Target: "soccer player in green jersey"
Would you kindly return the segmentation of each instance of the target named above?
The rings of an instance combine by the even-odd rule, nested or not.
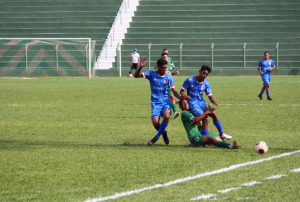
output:
[[[213,113],[214,109],[215,108],[210,108],[200,115],[196,117],[189,111],[189,105],[187,101],[185,100],[181,100],[183,101],[179,101],[179,105],[182,110],[181,119],[187,133],[188,138],[191,144],[197,146],[199,145],[212,144],[218,147],[222,147],[232,149],[236,149],[238,148],[237,143],[235,140],[230,144],[226,142],[224,142],[216,135],[211,133],[210,132],[208,136],[205,136],[201,134],[199,129],[200,121],[204,120],[203,126],[201,127],[208,127],[208,120],[207,115]]]
[[[169,53],[168,49],[163,49],[162,53],[167,53],[169,57],[169,54]],[[171,57],[170,56],[168,60],[168,62],[175,64],[174,63]],[[175,70],[175,65],[173,67]]]
[[[166,60],[168,62],[167,66],[167,70],[166,74],[167,73],[170,75],[179,75],[179,71],[173,72],[173,70],[175,67],[174,62],[173,64],[173,60],[170,60],[167,53],[162,53],[162,58]],[[171,108],[172,108],[174,115],[175,120],[179,115],[181,113],[177,112],[176,102],[175,101],[174,95],[171,89],[168,89],[168,93],[171,104]],[[154,69],[157,70],[157,65],[156,66],[155,64]]]

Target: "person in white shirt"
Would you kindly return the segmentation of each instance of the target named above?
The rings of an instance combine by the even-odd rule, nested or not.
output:
[[[130,64],[131,68],[129,72],[129,77],[132,77],[132,73],[131,75],[133,69],[135,69],[135,72],[140,65],[140,56],[138,52],[137,54],[137,50],[138,49],[134,48],[134,52],[132,54],[131,52],[130,60]]]

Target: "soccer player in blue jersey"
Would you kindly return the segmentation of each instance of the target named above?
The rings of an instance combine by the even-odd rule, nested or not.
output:
[[[187,91],[187,98],[191,98],[188,100],[189,108],[190,106],[190,111],[195,115],[193,116],[198,116],[202,114],[209,108],[211,108],[205,101],[202,97],[203,92],[205,92],[209,99],[214,105],[219,106],[219,103],[217,103],[212,95],[212,93],[210,85],[206,78],[211,71],[210,67],[206,65],[203,65],[200,70],[198,76],[193,76],[186,79],[181,88],[180,94],[183,96],[186,96],[184,92]],[[220,120],[215,112],[211,113],[213,114],[207,115],[213,118],[213,122],[219,132],[219,134],[222,139],[226,139],[230,140],[232,137],[223,133],[222,125]],[[207,136],[209,132],[208,129],[202,129],[201,133],[205,136]]]
[[[267,98],[268,100],[272,100],[272,98],[270,96],[270,92],[269,92],[271,76],[271,70],[273,70],[275,69],[275,65],[273,60],[271,59],[269,59],[269,54],[270,53],[266,52],[264,54],[264,59],[260,60],[257,66],[259,72],[260,72],[262,80],[263,80],[263,86],[261,91],[259,95],[257,96],[261,99],[259,100],[262,100],[262,96],[265,90],[266,90]]]
[[[166,73],[167,69],[167,65],[168,63],[165,59],[161,58],[157,61],[157,67],[158,67],[157,71],[147,71],[140,74],[141,69],[147,64],[146,58],[144,56],[141,61],[140,66],[136,71],[134,75],[135,78],[143,78],[148,79],[150,83],[151,93],[151,99],[152,115],[151,117],[153,125],[158,132],[155,137],[148,142],[149,146],[153,145],[159,138],[162,134],[165,144],[169,145],[169,140],[167,135],[167,131],[165,130],[168,125],[170,117],[172,113],[171,108],[171,104],[168,95],[168,88],[172,89],[172,91],[177,98],[181,100],[184,99],[184,96],[180,96],[176,90],[172,76]],[[164,117],[162,122],[160,125],[160,117]]]
[[[173,72],[173,67],[175,67],[173,61],[169,59],[168,54],[165,52],[163,52],[161,56],[162,56],[162,58],[166,60],[168,62],[167,67],[167,71],[166,73],[170,75],[179,75],[179,71]],[[168,89],[169,97],[171,103],[171,107],[173,111],[174,115],[175,120],[179,115],[181,113],[177,112],[177,109],[175,99],[173,93],[171,89]],[[157,70],[157,63],[154,67],[154,70]]]

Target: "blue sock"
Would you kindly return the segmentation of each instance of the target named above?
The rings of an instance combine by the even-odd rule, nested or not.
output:
[[[264,91],[265,90],[261,90],[260,96],[261,95],[263,95]]]
[[[160,125],[160,123],[158,127],[155,127],[156,130],[159,131]],[[162,133],[162,134],[166,134],[166,130],[165,129]]]
[[[213,122],[216,127],[218,130],[220,135],[224,133],[223,132],[222,125],[220,120],[219,120],[215,122]]]
[[[209,130],[207,129],[202,129],[202,135],[207,136],[208,136],[209,132]]]
[[[163,120],[162,123],[160,125],[157,135],[155,136],[158,140],[160,136],[164,131],[167,126],[168,126],[169,122],[165,123]]]
[[[267,96],[269,97],[270,96],[270,92],[266,92]]]

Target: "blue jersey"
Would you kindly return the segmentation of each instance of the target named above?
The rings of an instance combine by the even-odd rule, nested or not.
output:
[[[149,80],[151,89],[151,103],[163,103],[169,100],[168,93],[168,88],[175,88],[174,82],[172,76],[168,74],[161,76],[156,72],[158,71],[146,71],[148,72],[144,72],[143,75],[144,78]]]
[[[271,75],[271,71],[268,70],[268,68],[273,67],[275,67],[274,61],[272,59],[266,60],[262,60],[264,59],[260,60],[257,66],[257,68],[261,68],[259,69],[264,73],[260,76],[264,77],[265,76],[269,76]]]
[[[193,76],[186,79],[181,88],[184,90],[187,90],[187,95],[191,97],[190,98],[189,103],[195,101],[203,101],[205,102],[202,97],[203,92],[205,92],[207,96],[211,96],[212,94],[211,88],[209,83],[206,79],[202,82],[201,83],[197,81],[197,76]]]

